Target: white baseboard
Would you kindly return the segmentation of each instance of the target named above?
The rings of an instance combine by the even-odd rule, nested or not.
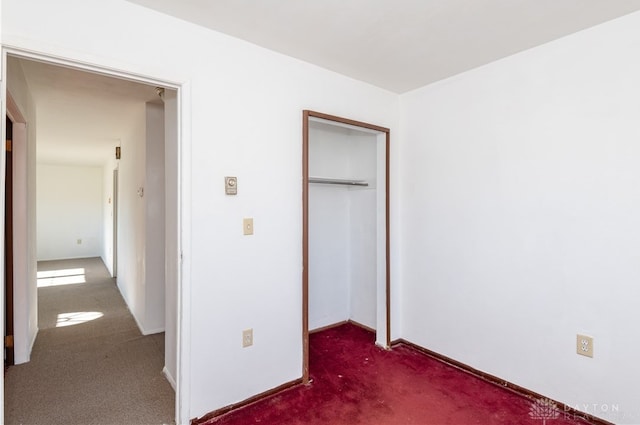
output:
[[[40,329],[36,327],[35,331],[29,345],[29,351],[28,349],[29,354],[29,358],[36,340],[39,330]]]
[[[149,335],[160,333],[165,331],[165,328],[163,327],[148,330],[144,328],[138,319],[138,318],[129,307],[127,304],[129,311],[133,317],[138,328],[141,333],[146,336]]]
[[[165,331],[165,328],[163,327],[161,328],[160,328],[149,330],[141,330],[142,334],[145,335],[150,335],[160,333]]]
[[[120,294],[125,302],[130,313],[133,317],[138,328],[142,335],[150,335],[160,333],[165,331],[165,327],[161,327],[153,329],[148,330],[144,328],[140,322],[137,316],[132,309],[127,299],[124,295],[124,293],[120,285],[119,281],[116,281],[116,285]]]
[[[15,350],[14,346],[14,364],[17,365],[27,363],[30,361],[30,356],[32,352],[38,333],[39,329],[36,328],[27,347],[27,352],[23,353],[18,350]]]
[[[145,334],[145,332],[143,327],[139,321],[137,317],[129,307],[127,303],[127,307],[131,315],[132,315],[139,330],[144,336]],[[125,301],[126,303],[126,298]]]
[[[176,384],[175,380],[171,375],[168,370],[166,366],[164,366],[162,372],[163,374],[166,378],[174,390],[175,392],[176,390]]]

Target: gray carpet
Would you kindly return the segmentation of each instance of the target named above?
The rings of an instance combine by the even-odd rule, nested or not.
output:
[[[39,310],[39,331],[29,363],[11,367],[5,372],[5,425],[45,425],[103,425],[137,425],[174,423],[174,391],[162,374],[164,346],[164,334],[142,336],[115,285],[100,258],[86,259],[42,262],[38,264],[39,271],[84,268],[86,283],[44,287],[38,289]],[[75,312],[91,312],[102,313],[103,317],[93,318],[98,315],[68,315]]]

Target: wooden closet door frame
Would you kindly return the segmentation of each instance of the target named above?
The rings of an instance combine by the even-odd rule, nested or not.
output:
[[[391,347],[391,335],[390,264],[390,193],[389,165],[390,143],[390,129],[384,127],[304,109],[303,114],[302,178],[303,182],[303,241],[302,245],[303,257],[302,288],[302,315],[303,349],[303,383],[309,383],[309,274],[308,270],[309,260],[309,118],[317,118],[371,130],[378,131],[385,134],[385,209],[386,215],[385,219],[386,259],[385,293],[386,301],[386,349]]]

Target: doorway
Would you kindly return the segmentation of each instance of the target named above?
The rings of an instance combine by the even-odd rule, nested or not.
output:
[[[5,354],[4,361],[5,367],[14,365],[14,303],[13,286],[14,288],[13,263],[13,162],[12,158],[13,122],[7,115],[6,119],[5,172],[5,188],[4,249],[5,306],[5,325],[4,340]]]
[[[112,205],[111,209],[112,217],[112,254],[112,268],[111,273],[112,277],[117,278],[118,252],[118,170],[117,168],[113,170],[112,191],[112,199],[110,200]]]
[[[163,225],[167,235],[165,247],[169,261],[166,264],[167,272],[164,286],[167,296],[167,303],[162,302],[160,308],[167,313],[167,322],[165,328],[166,337],[164,346],[166,363],[163,372],[176,391],[176,418],[181,417],[179,410],[181,395],[177,383],[182,382],[178,377],[180,370],[178,366],[180,343],[178,336],[179,313],[183,310],[178,307],[179,278],[181,267],[179,260],[178,249],[181,236],[177,211],[181,209],[179,193],[181,188],[178,164],[180,156],[176,154],[166,156],[167,173],[160,178],[167,181],[166,207],[171,211]],[[35,62],[62,69],[70,69],[76,72],[102,76],[132,83],[148,85],[154,93],[159,85],[165,87],[170,94],[169,99],[170,106],[164,124],[166,149],[176,153],[180,151],[178,128],[180,100],[179,93],[180,86],[168,83],[81,65],[63,61],[52,61],[48,58],[17,51],[8,51],[4,49],[2,58],[7,62],[9,57]],[[22,286],[30,285],[25,291],[32,293],[37,293],[35,274],[37,269],[36,262],[37,257],[34,251],[20,250],[15,253],[14,262],[24,262],[30,274],[34,274],[34,279],[24,279]],[[37,323],[37,320],[27,320],[37,313],[37,302],[25,296],[24,306],[15,305],[17,321],[15,326],[31,326],[35,328],[33,338],[37,329],[32,323]],[[25,164],[35,175],[35,145],[30,146]],[[22,188],[14,196],[35,199],[35,189],[31,186]],[[112,167],[105,174],[104,182],[110,186],[114,183]],[[16,241],[32,242],[34,238],[30,238],[18,231],[15,235]],[[31,202],[28,207],[27,215],[35,216],[35,203]],[[3,89],[8,92],[7,79],[3,78]],[[125,181],[123,172],[119,178],[121,185]],[[27,229],[31,233],[35,233],[35,225]],[[29,330],[27,329],[23,339],[28,339]],[[108,197],[104,196],[103,201],[106,205]],[[34,141],[34,137],[29,133],[30,141]],[[133,189],[134,193],[140,187],[136,186]],[[42,116],[39,108],[38,119]],[[114,154],[113,149],[109,148],[112,156]],[[29,119],[29,109],[25,113]],[[88,240],[82,239],[82,245]],[[24,291],[21,286],[18,291]],[[162,102],[158,98],[155,102]],[[136,199],[143,197],[136,195]],[[128,264],[135,263],[135,259]],[[115,206],[115,211],[120,210]],[[108,221],[108,216],[103,219]],[[122,260],[117,263],[122,265]],[[131,155],[131,150],[127,152]]]
[[[375,331],[377,345],[390,348],[390,263],[389,232],[389,159],[390,129],[379,126],[313,111],[305,110],[303,114],[303,301],[302,315],[303,343],[303,382],[309,382],[309,332],[315,329],[347,321],[359,323]],[[333,285],[328,290],[324,285]]]

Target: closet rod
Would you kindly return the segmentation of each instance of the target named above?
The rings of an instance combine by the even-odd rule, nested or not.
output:
[[[309,183],[332,184],[336,185],[359,186],[366,186],[370,185],[365,181],[359,180],[335,179],[331,178],[309,177]]]

